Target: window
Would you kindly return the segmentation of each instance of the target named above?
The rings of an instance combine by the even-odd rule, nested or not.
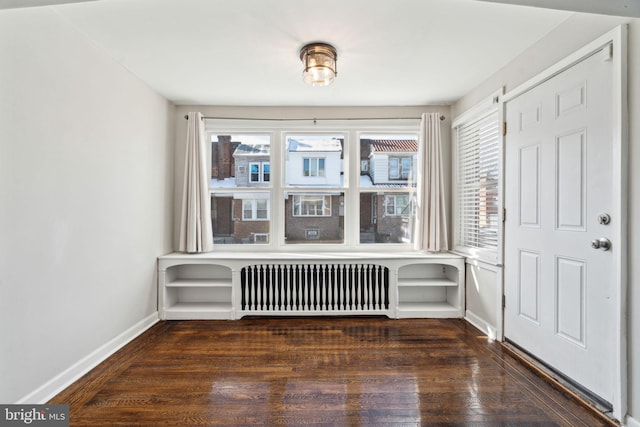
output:
[[[397,158],[390,158],[389,161],[389,178],[392,179],[400,179],[400,166],[399,159]]]
[[[454,172],[456,177],[455,194],[456,205],[455,232],[455,246],[458,250],[492,260],[497,260],[498,254],[500,225],[499,224],[500,203],[499,192],[501,171],[500,167],[501,151],[500,118],[496,105],[492,103],[491,107],[481,110],[454,124],[456,168]]]
[[[310,177],[325,177],[325,158],[303,158],[303,176]]]
[[[388,195],[384,196],[385,214],[388,216],[400,216],[402,215],[407,216],[412,214],[410,199],[410,197],[407,193],[402,195]]]
[[[254,233],[253,235],[254,243],[268,244],[269,242],[269,235],[266,233]]]
[[[344,171],[349,168],[344,162],[344,134],[288,134],[286,139],[285,166],[285,186],[292,191],[284,192],[284,234],[285,244],[344,244],[344,211],[340,202],[344,200]]]
[[[243,221],[269,220],[269,200],[242,200],[242,210],[243,214],[242,217]]]
[[[401,160],[401,178],[405,180],[409,178],[409,175],[411,171],[411,167],[412,159],[409,157],[403,157]]]
[[[412,161],[412,157],[390,157],[389,160],[389,179],[398,179],[407,180],[410,176]]]
[[[365,173],[369,171],[369,161],[367,160],[361,160],[360,165],[360,169],[362,173]]]
[[[254,183],[269,182],[270,180],[270,166],[269,162],[253,162],[249,164],[250,170],[250,182]]]
[[[250,244],[259,250],[317,250],[321,247],[326,250],[349,250],[365,244],[373,250],[379,245],[396,244],[407,250],[413,249],[417,187],[412,174],[418,155],[417,121],[399,126],[396,119],[384,125],[406,132],[380,133],[364,133],[352,122],[340,124],[341,132],[334,132],[327,124],[309,125],[297,123],[245,122],[230,121],[215,131],[213,121],[206,126],[211,143],[211,219],[215,247],[219,250],[241,250],[244,245]],[[397,179],[389,180],[390,169]],[[382,125],[376,123],[375,128],[380,129]]]
[[[269,134],[211,134],[211,179],[210,183],[211,203],[211,220],[215,245],[232,245],[257,243],[256,236],[264,235],[269,236],[271,224],[270,219],[270,159],[271,155],[270,144],[271,139]]]
[[[360,154],[361,162],[366,156],[370,166],[367,172],[361,175],[359,204],[360,212],[360,244],[386,244],[413,243],[417,208],[415,197],[417,187],[411,172],[412,164],[417,161],[418,143],[416,135],[396,135],[378,134],[376,135],[362,135],[360,139]]]
[[[331,196],[315,195],[293,195],[293,216],[331,216]]]

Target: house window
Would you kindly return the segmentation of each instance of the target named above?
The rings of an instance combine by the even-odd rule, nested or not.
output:
[[[397,158],[390,158],[389,161],[389,178],[392,179],[400,179],[400,168],[399,159]]]
[[[385,215],[390,216],[407,216],[412,214],[411,209],[410,196],[407,194],[400,195],[385,195],[384,197]]]
[[[411,167],[412,159],[409,157],[405,157],[401,158],[401,178],[406,181],[409,177],[411,171]]]
[[[253,162],[249,164],[250,170],[250,182],[255,183],[270,182],[270,166],[269,162]]]
[[[268,244],[269,242],[269,237],[268,233],[254,233],[253,235],[253,239],[254,243],[263,244]]]
[[[500,115],[495,102],[487,101],[464,115],[454,123],[454,156],[455,160],[454,173],[456,183],[454,187],[456,208],[454,243],[456,250],[490,261],[496,261],[499,254],[500,212],[501,148]]]
[[[242,211],[243,213],[242,217],[243,221],[263,221],[269,219],[269,200],[242,200]]]
[[[331,196],[323,195],[293,195],[293,215],[296,216],[323,216],[321,217],[331,216]]]
[[[325,158],[303,158],[303,176],[308,177],[325,177]]]
[[[410,157],[389,157],[389,178],[397,180],[406,180],[409,178],[411,170],[412,158]]]

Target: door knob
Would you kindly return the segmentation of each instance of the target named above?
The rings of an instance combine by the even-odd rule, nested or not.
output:
[[[603,237],[601,238],[592,240],[591,245],[594,249],[600,249],[604,251],[608,251],[611,247],[611,243],[609,239]]]

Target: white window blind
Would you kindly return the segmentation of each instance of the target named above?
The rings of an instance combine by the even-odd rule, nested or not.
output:
[[[481,250],[496,253],[498,248],[499,219],[500,137],[499,112],[494,109],[457,126],[455,130],[457,147],[457,176],[456,195],[457,201],[456,236],[456,246],[464,248]]]

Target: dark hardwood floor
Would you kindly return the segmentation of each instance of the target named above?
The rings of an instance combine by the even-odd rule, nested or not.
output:
[[[611,425],[608,421],[537,375],[498,343],[491,341],[463,320],[358,318],[263,318],[234,321],[172,321],[160,322],[54,398],[50,403],[69,403],[71,425],[86,426],[112,425],[133,426],[243,425],[412,426],[418,425],[527,426],[598,426]]]

